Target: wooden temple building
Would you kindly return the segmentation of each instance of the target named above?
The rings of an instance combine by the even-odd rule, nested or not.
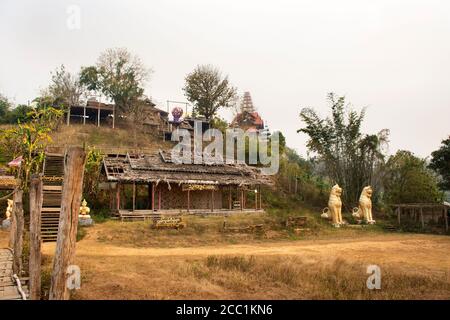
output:
[[[209,164],[177,164],[172,161],[169,153],[160,150],[157,154],[149,155],[133,155],[129,154],[117,155],[107,155],[104,159],[103,173],[104,179],[103,188],[110,190],[111,200],[110,204],[113,211],[119,214],[121,218],[132,215],[139,217],[156,213],[210,213],[225,213],[233,211],[258,211],[263,210],[261,185],[270,185],[271,181],[268,177],[261,175],[259,169],[245,165]]]

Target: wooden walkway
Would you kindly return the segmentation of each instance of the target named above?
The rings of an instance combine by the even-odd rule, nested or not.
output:
[[[13,276],[12,266],[13,262],[13,257],[12,252],[8,249],[0,249],[0,300],[24,300],[23,296],[18,287],[16,281]],[[21,289],[25,291],[28,289],[21,285]]]

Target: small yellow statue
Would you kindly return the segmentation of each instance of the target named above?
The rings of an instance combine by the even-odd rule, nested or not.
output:
[[[372,203],[371,199],[373,192],[372,186],[368,186],[363,188],[362,192],[359,199],[359,207],[353,209],[353,216],[357,219],[362,220],[367,223],[370,224],[374,224],[376,220],[373,220],[372,213]]]
[[[85,219],[91,218],[90,217],[89,212],[90,214],[90,209],[87,205],[87,203],[85,199],[83,199],[82,204],[80,208],[80,213],[79,217]]]
[[[325,208],[322,214],[322,218],[326,218],[330,219],[331,217],[332,222],[335,227],[340,227],[344,222],[342,218],[342,200],[341,202],[342,188],[336,184],[331,190],[327,208]]]
[[[6,216],[6,220],[10,220],[11,214],[12,216],[13,204],[13,200],[8,199],[7,202]]]

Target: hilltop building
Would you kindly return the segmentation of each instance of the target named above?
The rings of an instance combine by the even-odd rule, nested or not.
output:
[[[254,131],[259,132],[265,128],[264,121],[256,110],[253,104],[250,92],[245,92],[240,106],[240,112],[236,115],[231,124],[231,127],[243,129],[245,131],[249,130],[250,131]]]

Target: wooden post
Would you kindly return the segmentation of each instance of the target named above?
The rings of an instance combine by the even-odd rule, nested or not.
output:
[[[67,119],[67,125],[70,125],[70,121],[71,107],[68,108]]]
[[[241,210],[242,212],[244,208],[243,205],[244,205],[243,202],[243,190],[242,189],[240,190],[241,196],[241,201],[240,202],[241,206]]]
[[[152,185],[152,211],[155,211],[155,186],[153,182]]]
[[[187,211],[189,214],[190,210],[190,191],[188,188],[187,193]]]
[[[83,125],[85,125],[86,121],[86,106],[84,106],[83,111]]]
[[[121,183],[117,182],[116,189],[116,206],[118,213],[120,209],[120,184]]]
[[[444,206],[443,211],[444,215],[445,227],[446,232],[448,232],[449,229],[448,220],[447,208],[448,207]]]
[[[67,150],[64,159],[64,180],[62,192],[59,225],[56,248],[51,279],[51,285],[49,295],[49,300],[65,300],[69,299],[69,291],[66,285],[68,276],[67,272],[69,266],[73,264],[74,260],[79,211],[81,200],[86,154],[84,150],[80,147],[72,147]]]
[[[229,186],[229,209],[231,212],[232,208],[232,193],[231,195],[232,191],[231,186]]]
[[[213,213],[214,211],[214,188],[211,193],[211,201],[212,199],[211,204],[211,209]]]
[[[401,207],[397,207],[397,212],[398,224],[400,227],[401,223]]]
[[[421,206],[420,208],[420,216],[422,229],[425,227],[424,222],[423,212],[423,208]]]
[[[259,194],[260,202],[260,206],[259,207],[261,211],[262,209],[262,195],[261,186],[259,186]]]
[[[161,210],[161,188],[162,190],[161,185],[158,189],[158,210]]]
[[[100,124],[100,102],[98,102],[98,106],[97,119],[97,125],[99,128]]]
[[[133,183],[132,198],[132,210],[134,213],[135,209],[135,205],[136,191],[136,185],[134,181]]]
[[[23,205],[22,201],[23,193],[23,189],[19,189],[14,193],[13,200],[13,209],[12,213],[14,226],[11,226],[11,243],[10,245],[13,250],[13,273],[19,276],[22,269],[22,262],[23,242],[24,220]]]
[[[113,106],[113,114],[112,127],[114,130],[115,126],[115,116],[116,118],[115,111],[115,103]]]
[[[32,177],[30,189],[30,244],[29,267],[29,275],[30,279],[29,283],[30,297],[31,300],[40,300],[41,286],[41,213],[43,198],[43,193],[42,180],[40,176],[37,175]]]

